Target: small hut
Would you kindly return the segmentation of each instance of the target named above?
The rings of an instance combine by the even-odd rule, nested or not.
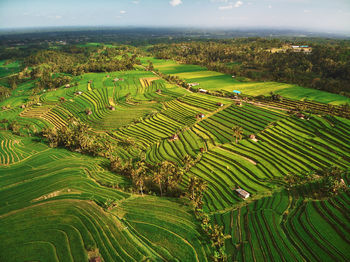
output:
[[[191,87],[198,86],[200,84],[198,83],[189,83],[188,86]]]
[[[249,138],[254,141],[257,142],[258,140],[256,138],[255,134],[250,134]]]
[[[201,93],[207,93],[208,91],[204,89],[200,88],[198,91]]]
[[[242,106],[242,102],[236,102],[235,105],[240,106]]]
[[[108,108],[113,111],[115,111],[115,107],[112,105],[111,104]]]
[[[224,106],[224,104],[219,102],[218,101],[217,106],[223,107],[221,106]]]
[[[240,188],[239,188],[235,190],[241,198],[246,199],[250,197],[250,194],[246,191]]]
[[[80,91],[75,92],[76,95],[81,95],[83,93]]]
[[[63,102],[65,101],[65,98],[64,97],[60,97],[60,101]]]
[[[206,116],[202,113],[201,113],[197,115],[196,118],[202,119]]]
[[[177,134],[174,134],[171,138],[172,141],[178,140],[179,138]]]
[[[23,103],[20,107],[20,108],[24,109],[26,107]]]
[[[157,93],[161,93],[161,89],[157,89],[156,91]]]
[[[200,148],[200,152],[203,153],[204,152],[204,148]]]
[[[8,108],[6,106],[2,106],[2,110],[6,110]]]
[[[89,262],[101,262],[102,261],[100,257],[98,256],[96,257],[91,258],[90,257]]]
[[[91,84],[92,82],[92,80],[90,80],[87,82]]]
[[[88,109],[85,111],[86,115],[91,115],[92,113],[93,112],[89,109]]]
[[[296,114],[296,116],[300,119],[305,119],[305,115],[299,112],[299,113]]]
[[[65,87],[66,88],[70,88],[70,84],[66,84]]]
[[[119,81],[119,78],[115,78],[114,80],[113,78],[113,82],[115,82]]]
[[[108,78],[111,76],[109,75],[105,76]]]

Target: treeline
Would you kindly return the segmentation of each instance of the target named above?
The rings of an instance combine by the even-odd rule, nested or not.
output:
[[[349,170],[344,170],[337,167],[328,167],[320,170],[312,171],[306,174],[298,175],[291,173],[285,176],[283,179],[284,183],[285,181],[286,189],[293,195],[297,197],[300,196],[317,200],[328,197],[332,197],[342,192],[348,191],[349,187],[346,183],[344,179],[349,174]]]
[[[37,67],[41,65],[44,67],[49,68],[52,73],[63,73],[70,74],[74,76],[90,72],[108,72],[124,70],[132,70],[135,64],[139,63],[137,59],[137,55],[135,54],[128,56],[127,52],[133,51],[129,48],[105,47],[106,46],[92,48],[73,46],[67,46],[59,50],[43,50],[31,55],[24,59],[23,64],[27,67]]]
[[[345,95],[350,96],[350,41],[335,41],[332,43],[311,43],[312,53],[300,52],[295,52],[289,47],[293,44],[310,44],[306,42],[293,43],[286,40],[254,38],[246,38],[244,39],[227,40],[207,41],[209,42],[200,41],[187,43],[161,44],[147,48],[155,57],[165,59],[174,59],[182,63],[191,64],[196,64],[207,67],[208,69],[238,76],[248,77],[254,80],[263,81],[277,81],[296,84],[303,86]],[[279,52],[273,52],[274,49],[279,49]]]
[[[182,181],[184,169],[173,162],[169,161],[164,161],[160,163],[155,164],[151,164],[145,161],[145,159],[136,158],[123,161],[118,157],[112,157],[110,162],[112,171],[127,177],[131,180],[134,187],[135,191],[142,194],[146,193],[155,192],[159,192],[160,196],[166,195],[167,196],[173,196],[177,197],[181,195],[178,185]]]

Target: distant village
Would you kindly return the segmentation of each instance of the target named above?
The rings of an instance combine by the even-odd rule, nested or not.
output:
[[[294,52],[301,52],[309,54],[312,53],[312,47],[311,47],[308,45],[287,45],[281,48],[274,48],[267,50],[273,53],[275,53],[286,52],[290,50]]]

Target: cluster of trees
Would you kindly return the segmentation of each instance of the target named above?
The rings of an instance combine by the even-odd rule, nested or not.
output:
[[[55,75],[50,68],[43,68],[35,67],[31,72],[31,78],[34,79],[39,78],[39,80],[35,82],[35,86],[32,91],[34,92],[32,93],[37,93],[43,90],[44,89],[49,89],[47,90],[58,88],[64,85],[68,84],[72,81],[72,77],[65,75],[61,74],[57,74]]]
[[[204,212],[202,208],[203,206],[203,197],[205,192],[207,188],[207,183],[202,179],[198,177],[194,176],[190,178],[189,184],[187,188],[186,195],[192,205],[194,211],[197,219],[201,221],[201,226],[204,231],[209,237],[213,247],[214,248],[213,261],[217,262],[222,261],[227,261],[227,257],[225,249],[225,239],[231,236],[226,236],[223,232],[223,227],[216,224],[211,223],[209,215]]]
[[[348,41],[328,43],[312,43],[312,53],[295,52],[291,49],[281,52],[270,52],[274,48],[282,48],[292,44],[292,42],[275,39],[271,40],[259,38],[246,38],[244,39],[205,41],[195,41],[188,43],[160,44],[152,46],[148,50],[154,54],[157,58],[170,59],[174,59],[182,63],[191,64],[196,64],[204,66],[211,70],[217,71],[238,76],[244,76],[256,80],[270,80],[298,84],[304,86],[341,94],[346,95],[350,95],[350,87],[348,84],[350,80],[350,55],[348,51],[350,44]]]
[[[110,159],[110,167],[112,171],[127,177],[130,178],[136,191],[141,193],[142,195],[146,192],[159,192],[160,196],[166,195],[169,196],[179,196],[181,193],[178,186],[182,179],[184,172],[189,170],[192,165],[194,165],[195,161],[192,157],[187,155],[183,160],[183,167],[179,167],[176,163],[169,161],[165,161],[155,164],[147,163],[144,158],[132,159],[124,161],[121,158],[112,156]]]
[[[350,171],[341,169],[338,167],[329,167],[317,171],[313,171],[302,175],[289,174],[284,177],[284,180],[286,187],[293,195],[306,197],[310,198],[319,199],[326,197],[331,197],[336,195],[342,192],[350,190],[346,184],[343,178]]]
[[[66,46],[65,48],[54,50],[41,50],[25,58],[23,64],[24,66],[38,68],[32,74],[40,78],[40,70],[38,67],[41,65],[46,67],[51,73],[66,73],[74,76],[89,72],[108,72],[124,70],[132,70],[135,64],[140,63],[135,54],[131,56],[127,55],[124,50],[122,51],[117,48],[101,47],[93,47],[93,48],[73,46]]]
[[[8,98],[8,96],[9,98],[12,92],[11,93],[11,89],[8,88],[3,86],[0,86],[0,102]]]
[[[91,129],[88,125],[75,120],[71,120],[68,125],[62,127],[58,129],[56,128],[46,128],[41,131],[41,135],[46,139],[51,147],[64,147],[70,150],[80,152],[84,154],[89,154],[95,156],[101,156],[106,157],[112,154],[113,150],[113,145],[109,143],[105,143],[102,135],[97,135],[91,132]]]

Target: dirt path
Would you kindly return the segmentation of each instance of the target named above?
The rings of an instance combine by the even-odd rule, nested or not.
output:
[[[238,154],[228,150],[224,148],[220,145],[217,146],[222,150],[234,155],[238,156],[248,161],[254,165],[257,165],[257,163],[253,160],[244,156]]]

